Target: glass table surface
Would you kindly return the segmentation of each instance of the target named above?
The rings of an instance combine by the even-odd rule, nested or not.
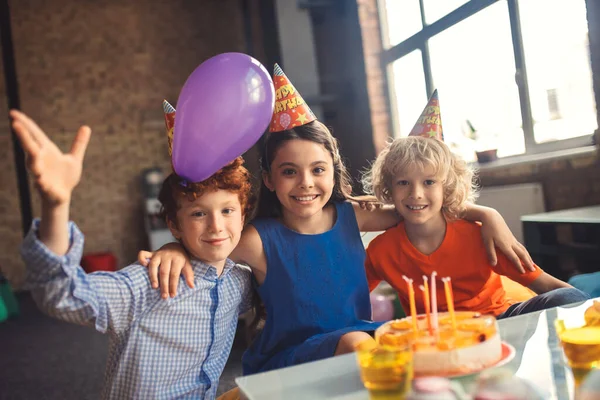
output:
[[[545,399],[567,400],[573,398],[574,382],[571,371],[566,364],[554,326],[555,319],[563,319],[567,327],[584,325],[583,313],[592,303],[592,299],[576,305],[555,308],[514,317],[498,321],[501,339],[515,347],[516,355],[512,360],[501,367],[513,371],[517,377],[523,378],[534,384]],[[289,400],[309,399],[368,400],[369,396],[361,381],[355,355],[349,354],[254,375],[237,378],[236,381],[242,393],[250,400],[259,400],[284,399]],[[461,383],[467,392],[473,389],[477,376],[475,374],[455,379]]]

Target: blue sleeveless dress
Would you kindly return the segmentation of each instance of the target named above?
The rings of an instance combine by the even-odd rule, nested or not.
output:
[[[261,237],[267,260],[267,276],[258,290],[266,309],[267,316],[264,328],[243,356],[243,373],[247,375],[316,360],[333,356],[340,337],[344,334],[353,331],[374,331],[381,323],[371,323],[371,310],[368,286],[364,267],[365,253],[353,208],[349,202],[336,204],[337,218],[332,229],[321,234],[309,235],[301,234],[291,230],[275,219],[259,219],[252,222]]]

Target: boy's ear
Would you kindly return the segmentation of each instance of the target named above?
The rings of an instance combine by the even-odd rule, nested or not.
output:
[[[181,240],[181,234],[176,225],[176,224],[167,217],[166,220],[168,227],[172,234],[177,240]]]
[[[262,175],[263,182],[265,185],[270,191],[274,191],[274,187],[271,181],[270,175],[268,172],[264,171],[263,170]]]

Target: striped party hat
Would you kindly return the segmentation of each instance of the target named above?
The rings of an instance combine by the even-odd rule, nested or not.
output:
[[[175,112],[176,112],[175,108],[171,104],[165,100],[163,100],[163,108],[165,116],[165,121],[167,132],[168,139],[169,155],[172,156],[172,148],[174,129]]]

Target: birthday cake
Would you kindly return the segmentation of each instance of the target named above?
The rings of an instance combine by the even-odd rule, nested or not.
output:
[[[585,321],[587,326],[596,326],[600,327],[600,301],[594,300],[592,305],[585,311],[584,316]]]
[[[399,346],[411,344],[413,351],[414,376],[448,376],[476,372],[497,363],[502,358],[502,346],[495,317],[474,312],[456,312],[454,314],[454,324],[449,313],[439,313],[438,328],[435,332],[429,329],[428,322],[424,315],[419,315],[416,319],[416,338],[414,332],[413,322],[411,317],[387,322],[376,330],[375,339],[381,345]]]

